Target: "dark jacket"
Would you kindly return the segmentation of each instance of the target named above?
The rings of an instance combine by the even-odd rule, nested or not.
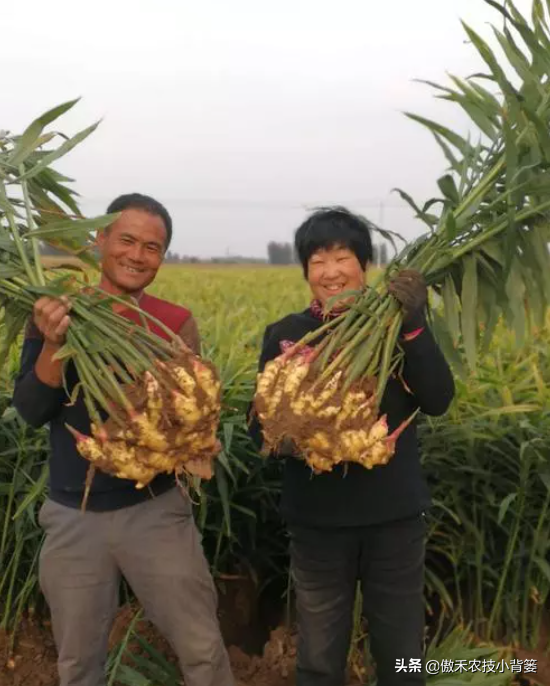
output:
[[[376,524],[413,516],[427,509],[431,504],[428,488],[421,469],[417,436],[417,423],[415,419],[405,430],[397,441],[395,454],[388,464],[369,470],[357,464],[337,465],[332,472],[315,475],[303,460],[291,457],[285,458],[281,511],[286,523],[305,526],[332,527]],[[386,413],[390,432],[394,430],[418,408],[425,414],[437,416],[445,413],[454,397],[454,381],[450,370],[429,328],[425,327],[423,332],[411,341],[401,343],[405,353],[403,378],[410,391],[395,377],[389,379],[381,404],[381,414]],[[323,324],[308,310],[290,315],[266,327],[258,370],[263,370],[267,362],[281,354],[281,342],[286,340],[295,342]],[[257,444],[261,445],[261,426],[255,416],[250,425],[251,434]]]

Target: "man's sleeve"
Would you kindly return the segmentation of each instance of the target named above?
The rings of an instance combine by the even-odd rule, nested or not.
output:
[[[405,354],[403,378],[407,386],[414,396],[422,412],[428,415],[436,416],[443,415],[449,407],[454,397],[455,387],[452,372],[429,327],[426,325],[423,331],[415,338],[407,342],[400,342]]]
[[[25,422],[35,428],[39,428],[48,422],[58,414],[66,397],[65,388],[54,388],[45,384],[37,378],[35,371],[35,365],[42,349],[43,339],[36,337],[26,337],[22,347],[19,375],[16,377],[13,398],[13,405]]]

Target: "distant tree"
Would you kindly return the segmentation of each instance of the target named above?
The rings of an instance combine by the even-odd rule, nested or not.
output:
[[[280,244],[276,242],[272,241],[268,245],[268,257],[270,264],[280,264],[281,262]]]
[[[293,246],[289,243],[284,243],[282,249],[282,256],[283,264],[292,264],[294,261]]]
[[[375,244],[373,244],[373,252],[372,263],[377,266],[380,264],[380,250],[379,245]]]
[[[384,243],[380,246],[380,264],[383,265],[387,265],[389,260],[388,259],[388,250],[387,245],[388,244]]]
[[[213,257],[206,260],[197,260],[203,262],[207,262],[217,264],[266,264],[267,260],[264,258],[260,258],[247,256],[235,255],[225,256]]]
[[[267,246],[269,264],[277,265],[285,265],[295,263],[295,258],[293,252],[293,246],[289,243],[280,243],[272,241]]]
[[[169,250],[166,254],[164,259],[165,263],[172,264],[176,264],[181,262],[182,260],[179,255],[178,253]]]

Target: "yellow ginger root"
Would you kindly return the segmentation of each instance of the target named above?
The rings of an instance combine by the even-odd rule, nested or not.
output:
[[[330,418],[335,417],[341,412],[341,408],[336,405],[330,405],[321,409],[317,410],[317,416],[320,418],[326,419]]]
[[[267,402],[269,415],[273,415],[276,411],[282,399],[284,390],[283,385],[277,387],[270,397]]]
[[[367,463],[373,466],[379,464],[387,464],[391,458],[392,454],[387,443],[383,441],[379,441],[370,447],[369,462]]]
[[[196,387],[196,382],[194,378],[182,367],[174,367],[172,370],[172,378],[174,379],[181,390],[185,395],[190,396],[192,395]]]
[[[286,439],[294,443],[302,457],[315,472],[331,471],[335,465],[348,462],[354,462],[368,469],[388,463],[394,453],[397,438],[411,421],[412,416],[389,436],[386,416],[377,417],[375,411],[376,403],[375,392],[377,379],[365,379],[352,383],[349,388],[345,387],[343,374],[339,369],[326,381],[312,371],[312,360],[316,353],[296,354],[291,357],[286,353],[267,363],[263,373],[258,375],[254,405],[262,427],[265,453],[273,451],[277,454],[280,443]]]
[[[168,442],[166,438],[156,426],[152,423],[147,414],[144,413],[140,414],[135,414],[130,418],[135,428],[135,432],[138,437],[137,441],[138,445],[144,446],[154,451],[160,451],[167,450],[168,446]]]
[[[185,424],[191,427],[197,424],[203,416],[203,411],[199,408],[195,397],[187,397],[180,393],[173,391],[172,399],[175,411],[175,415],[178,419],[178,423]]]
[[[102,443],[73,429],[68,427],[76,440],[79,453],[91,462],[93,466],[120,478],[136,480],[136,488],[142,488],[150,482],[155,475],[155,471],[139,462],[136,458],[136,448],[121,441],[107,441]]]
[[[315,399],[313,395],[305,393],[301,393],[294,396],[290,403],[291,408],[295,415],[300,416],[311,412],[313,407],[313,403]]]
[[[331,442],[329,437],[326,433],[318,432],[308,440],[307,444],[309,448],[315,451],[329,451],[331,448]]]
[[[309,364],[298,361],[290,361],[285,369],[285,376],[283,388],[283,393],[291,398],[294,398],[301,384],[306,377],[309,371]]]
[[[156,473],[167,472],[169,473],[173,467],[174,459],[172,451],[162,452],[155,452],[144,448],[138,447],[135,454],[135,459],[139,461],[142,465],[145,465],[152,469]]]
[[[168,473],[193,475],[202,478],[211,478],[213,461],[222,448],[216,438],[221,407],[221,384],[214,366],[185,349],[166,362],[158,362],[156,374],[146,372],[137,382],[121,387],[128,399],[127,405],[113,409],[113,415],[104,424],[92,425],[92,436],[86,436],[69,428],[75,437],[78,451],[91,465],[86,483],[84,505],[91,485],[95,468],[118,477],[134,480],[137,488],[143,488],[159,474]]]
[[[312,408],[315,412],[319,410],[324,406],[333,398],[336,393],[337,389],[337,385],[333,377],[327,384],[322,392],[318,394],[316,398],[312,401]]]
[[[91,437],[88,437],[73,429],[70,429],[77,441],[78,450],[81,455],[92,462],[96,462],[102,458],[103,452],[101,447],[98,441]]]
[[[267,395],[271,390],[282,367],[282,362],[277,359],[268,362],[262,374],[258,375],[258,380],[257,393],[262,396]]]
[[[213,370],[198,360],[193,360],[193,369],[194,371],[200,386],[206,394],[211,405],[213,406],[218,404],[221,390],[221,384],[220,380],[216,378]]]
[[[388,432],[388,428],[387,421],[385,416],[383,416],[372,426],[368,435],[367,445],[371,445],[379,441],[387,436]]]
[[[145,383],[147,395],[147,411],[149,420],[154,427],[158,426],[160,420],[163,403],[159,383],[149,372],[145,372]]]
[[[331,471],[333,467],[333,463],[330,458],[318,453],[312,452],[306,455],[306,460],[309,466],[316,472],[322,472]]]

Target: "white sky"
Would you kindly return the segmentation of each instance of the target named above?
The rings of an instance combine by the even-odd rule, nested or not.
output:
[[[437,101],[429,88],[411,81],[417,77],[446,83],[446,71],[463,77],[484,67],[472,46],[466,44],[461,18],[485,36],[489,35],[488,21],[500,25],[498,14],[481,0],[276,0],[115,0],[84,3],[66,0],[0,0],[0,128],[20,132],[33,118],[56,104],[82,95],[81,103],[60,121],[59,129],[71,134],[102,117],[100,128],[57,167],[75,178],[84,211],[98,215],[115,195],[138,190],[164,201],[175,222],[174,251],[203,256],[234,254],[265,256],[268,240],[289,240],[311,205],[341,203],[410,238],[424,229],[390,189],[400,186],[420,201],[430,198],[445,167],[444,158],[429,133],[401,113],[406,110],[461,126],[456,106]],[[516,0],[521,11],[529,10],[530,0]]]

